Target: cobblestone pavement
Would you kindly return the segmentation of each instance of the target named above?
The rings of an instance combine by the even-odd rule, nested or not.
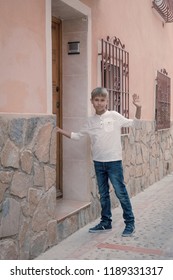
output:
[[[144,259],[151,260],[173,260],[173,173],[171,173],[158,182],[149,187],[131,199],[132,204],[136,220],[136,231],[133,237],[121,237],[121,233],[124,228],[124,223],[122,217],[122,211],[120,207],[115,208],[112,212],[113,216],[113,227],[112,231],[105,233],[89,233],[88,229],[98,223],[99,223],[99,219],[89,224],[46,252],[37,257],[37,260],[55,260],[59,259],[63,260],[68,259],[73,260],[77,259],[84,260],[132,260],[140,260]]]

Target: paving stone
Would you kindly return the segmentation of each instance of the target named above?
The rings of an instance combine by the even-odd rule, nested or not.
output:
[[[92,260],[92,259],[105,260],[173,260],[173,222],[172,224],[173,216],[173,194],[172,190],[173,184],[173,173],[150,186],[142,192],[141,192],[131,199],[136,221],[136,233],[131,237],[126,238],[121,236],[124,226],[122,215],[122,210],[120,206],[112,210],[113,218],[113,230],[106,233],[89,233],[88,229],[98,223],[99,223],[99,219],[98,219],[79,230],[58,244],[36,258],[40,260],[59,259],[69,259]]]

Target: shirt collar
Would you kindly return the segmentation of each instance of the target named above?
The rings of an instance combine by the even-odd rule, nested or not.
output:
[[[109,113],[108,109],[107,111],[100,115],[95,113],[95,116],[100,117],[107,115]]]

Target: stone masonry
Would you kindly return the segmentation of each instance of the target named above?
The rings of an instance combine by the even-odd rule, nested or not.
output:
[[[55,219],[56,195],[55,181],[56,177],[56,155],[55,118],[52,116],[28,116],[20,117],[16,115],[4,115],[0,117],[0,259],[32,259],[49,247],[55,245],[57,236],[56,232],[57,222]]]
[[[162,130],[156,131],[154,122],[138,121],[136,127],[130,130],[129,138],[126,136],[122,137],[123,155],[124,171],[125,177],[125,181],[131,196],[135,195],[149,186],[163,178],[165,176],[173,171],[173,126],[169,129]]]
[[[57,222],[55,215],[56,211],[56,143],[55,120],[53,116],[29,116],[5,115],[0,115],[0,259],[33,259],[77,230],[93,220],[100,216],[100,207],[99,198],[95,176],[92,164],[91,165],[90,184],[91,202],[89,206],[71,215],[62,221]],[[154,122],[142,121],[137,121],[137,128],[131,128],[129,134],[122,137],[124,176],[128,191],[131,197],[135,195],[173,171],[173,126],[169,129],[159,131],[155,131],[155,126]],[[111,199],[113,208],[118,205],[118,201],[115,196],[112,187],[110,187]]]

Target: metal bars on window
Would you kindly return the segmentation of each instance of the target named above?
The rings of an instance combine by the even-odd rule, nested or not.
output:
[[[108,35],[107,40],[102,39],[101,42],[101,82],[103,87],[107,88],[109,95],[109,100],[108,109],[117,111],[127,118],[129,117],[129,53],[125,49],[125,45],[121,43],[120,39],[116,37],[110,38]],[[123,129],[122,133],[128,132],[128,129]]]
[[[164,73],[162,73],[158,71],[157,74],[156,83],[157,81],[156,88],[156,107],[155,114],[156,124],[156,128],[157,130],[162,129],[170,128],[170,113],[171,107],[170,109],[171,104],[170,99],[171,91],[170,87],[171,81],[167,74],[165,70]]]

